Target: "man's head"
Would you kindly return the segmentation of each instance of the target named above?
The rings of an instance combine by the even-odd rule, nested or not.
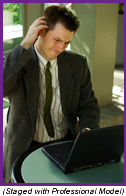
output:
[[[51,7],[47,7],[44,12],[44,16],[49,26],[49,29],[45,28],[40,35],[36,43],[36,45],[37,49],[44,58],[48,60],[52,60],[54,59],[67,48],[68,44],[70,43],[75,32],[76,32],[80,25],[80,22],[75,13],[67,8],[63,6],[49,6]]]
[[[80,22],[75,12],[64,6],[49,6],[51,7],[47,7],[44,11],[43,15],[46,17],[46,21],[48,22],[49,28],[50,29],[46,29],[46,32],[50,30],[53,30],[56,24],[59,23],[60,23],[68,30],[75,33],[79,27],[80,26]]]

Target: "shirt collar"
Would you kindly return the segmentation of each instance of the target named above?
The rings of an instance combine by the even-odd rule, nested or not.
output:
[[[47,62],[48,62],[38,51],[35,45],[34,43],[34,45],[35,51],[37,55],[39,60],[41,63],[40,62],[40,66],[43,70],[43,68],[46,69]],[[52,68],[56,68],[55,67],[57,63],[57,58],[53,60],[48,61],[50,62]]]

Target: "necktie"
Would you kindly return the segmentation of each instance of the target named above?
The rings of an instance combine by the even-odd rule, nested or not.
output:
[[[50,62],[48,61],[45,75],[46,91],[46,98],[45,103],[44,116],[44,120],[45,126],[47,130],[48,134],[50,137],[54,137],[54,131],[52,122],[50,110],[51,106],[52,98],[52,76],[49,69],[50,65]]]

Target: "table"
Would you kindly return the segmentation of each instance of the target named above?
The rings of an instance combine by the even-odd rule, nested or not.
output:
[[[113,164],[98,167],[67,174],[65,174],[50,160],[44,155],[40,147],[29,154],[25,155],[24,155],[23,159],[17,159],[13,167],[12,172],[12,181],[15,183],[21,182],[22,183],[124,183],[124,153],[122,156],[120,162]]]

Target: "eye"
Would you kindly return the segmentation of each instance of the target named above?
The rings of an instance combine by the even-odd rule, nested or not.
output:
[[[59,40],[55,39],[53,39],[57,42],[59,42]]]
[[[65,45],[68,45],[69,43],[70,42],[66,42]]]

